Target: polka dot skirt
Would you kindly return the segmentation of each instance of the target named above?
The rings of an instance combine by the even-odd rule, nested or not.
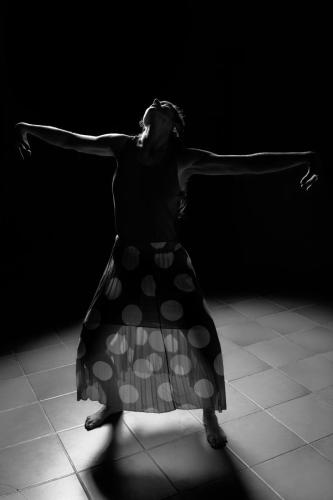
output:
[[[119,410],[160,413],[179,409],[212,408],[220,412],[226,408],[225,381],[222,354],[216,328],[208,309],[187,251],[179,242],[126,243],[117,235],[109,260],[84,320],[77,350],[76,368],[77,400],[95,400]]]

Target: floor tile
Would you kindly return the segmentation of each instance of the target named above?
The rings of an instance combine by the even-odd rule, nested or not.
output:
[[[223,428],[228,438],[228,447],[233,451],[250,466],[269,459],[280,454],[304,445],[304,441],[297,436],[265,412],[261,411],[243,417],[224,424]]]
[[[318,391],[313,392],[314,395],[320,399],[332,405],[333,407],[333,386],[328,386],[330,387],[327,387]]]
[[[269,327],[277,331],[282,334],[286,334],[307,329],[311,329],[313,327],[318,326],[318,324],[310,319],[303,316],[295,312],[289,311],[284,311],[264,316],[257,319],[258,323],[264,326]]]
[[[333,462],[333,434],[332,434],[328,436],[320,439],[311,443],[312,446],[323,455],[331,461]]]
[[[87,496],[75,474],[74,474],[34,487],[25,489],[21,492],[26,500],[57,500],[61,499],[66,500],[87,500]]]
[[[237,302],[249,299],[258,298],[262,297],[262,296],[254,292],[245,292],[247,291],[240,292],[224,291],[217,294],[216,293],[216,298],[228,304],[229,304],[233,302]]]
[[[241,348],[237,348],[228,353],[223,354],[223,358],[224,370],[225,376],[228,381],[236,379],[255,373],[266,370],[272,367],[252,354]]]
[[[39,400],[53,397],[72,392],[76,389],[76,379],[75,364],[70,365],[46,371],[28,375],[28,378]]]
[[[0,428],[6,431],[0,433],[0,448],[10,445],[16,444],[20,442],[36,438],[50,433],[54,433],[38,403],[2,412],[0,412]]]
[[[302,294],[291,294],[287,292],[283,293],[270,293],[265,294],[266,298],[275,303],[288,309],[294,309],[310,305],[313,305],[314,299],[310,297],[302,296]]]
[[[22,338],[16,339],[15,343],[13,348],[15,353],[23,352],[23,351],[35,349],[52,345],[56,345],[61,342],[59,336],[53,331],[48,331],[38,336],[32,337]]]
[[[78,344],[79,346],[79,341],[69,341],[65,343],[64,342],[64,347],[68,350],[70,354],[69,355],[71,360],[70,363],[76,363]]]
[[[36,401],[36,397],[27,378],[24,376],[13,378],[2,380],[0,380],[0,410],[10,409],[31,403]]]
[[[87,416],[99,410],[102,406],[99,402],[90,400],[82,401],[84,400],[77,401],[77,394],[75,392],[69,394],[41,401],[41,404],[52,424],[57,431],[68,429],[72,427],[84,425]]]
[[[62,342],[78,342],[80,337],[80,335],[82,328],[82,323],[78,321],[77,321],[73,323],[65,326],[58,326],[56,330],[57,335],[58,335]]]
[[[230,340],[240,346],[245,346],[262,341],[280,337],[279,334],[270,328],[264,327],[260,325],[255,321],[248,321],[241,323],[222,327],[220,331],[223,336],[227,339]]]
[[[94,466],[100,463],[104,458],[104,453],[107,453],[109,457],[114,459],[133,454],[143,449],[124,423],[121,418],[116,425],[110,423],[106,423],[102,426],[88,431],[83,427],[79,427],[69,430],[59,432],[59,436],[76,468],[80,470]]]
[[[218,308],[214,308],[211,312],[216,327],[220,327],[225,325],[243,323],[241,322],[247,321],[247,317],[242,314],[234,309],[227,305],[222,305]]]
[[[249,500],[281,500],[279,496],[257,475],[252,470],[248,468],[241,471],[240,473],[240,477],[244,484],[246,492],[249,494]]]
[[[333,407],[329,404],[319,399],[314,394],[311,394],[280,404],[269,409],[268,412],[274,416],[308,443],[333,433]]]
[[[320,324],[326,324],[333,321],[333,309],[332,305],[325,305],[327,306],[314,304],[313,305],[305,306],[297,309],[297,313],[302,315]]]
[[[201,500],[205,498],[211,500],[231,499],[236,500],[254,500],[252,496],[249,493],[249,488],[245,486],[245,481],[243,481],[243,470],[239,472],[234,471],[228,475],[224,476],[221,480],[210,481],[194,488],[191,488],[183,491],[177,495],[171,497],[167,500]]]
[[[313,356],[279,367],[287,375],[312,391],[321,389],[333,384],[333,362],[330,361],[320,354]]]
[[[305,446],[272,459],[264,463],[255,466],[254,470],[279,493],[283,497],[289,500],[331,500],[333,488],[333,464],[327,460],[309,446]]]
[[[22,365],[25,373],[27,374],[50,369],[73,363],[71,352],[66,348],[64,344],[57,344],[55,345],[47,346],[37,349],[21,352],[23,353],[17,353],[17,358]]]
[[[265,315],[279,312],[285,310],[285,308],[268,300],[264,298],[252,298],[244,300],[233,302],[232,301],[231,305],[234,309],[244,315],[253,320],[260,317]]]
[[[133,456],[110,462],[88,470],[80,472],[80,476],[84,482],[93,500],[161,500],[170,496],[177,492],[170,482],[146,453],[142,452]]]
[[[0,450],[0,461],[1,465],[0,472],[0,483],[9,484],[15,488],[20,489],[67,475],[73,473],[73,469],[56,436],[52,435]]]
[[[333,350],[333,335],[331,330],[322,326],[318,326],[309,330],[299,332],[295,332],[286,336],[290,340],[314,353],[320,353],[329,351]]]
[[[22,494],[20,493],[14,493],[7,495],[3,496],[3,500],[22,500]]]
[[[332,330],[333,330],[333,320],[329,322],[324,324],[324,326]]]
[[[1,356],[0,359],[0,380],[17,377],[24,375],[24,373],[18,362],[13,355],[7,355],[5,356]]]
[[[332,351],[324,352],[322,354],[323,356],[331,361],[333,361],[333,349]]]
[[[177,489],[181,490],[197,486],[204,482],[212,481],[226,477],[232,473],[234,469],[241,470],[245,466],[226,448],[216,450],[210,447],[207,441],[205,431],[202,431],[182,438],[174,442],[165,444],[150,450],[148,452],[170,479]]]
[[[242,378],[231,382],[234,387],[264,408],[268,408],[279,403],[308,394],[310,391],[292,380],[282,373],[275,369],[265,370],[265,371]]]
[[[216,413],[217,418],[220,424],[261,410],[258,406],[240,393],[228,383],[226,383],[226,391],[227,409],[222,411],[221,413],[217,412]],[[202,423],[203,409],[192,409],[194,410],[189,410],[191,414],[193,414],[198,421]]]
[[[230,340],[222,336],[222,329],[220,326],[217,330],[219,340],[221,348],[223,355],[235,349],[239,348],[239,345],[236,344]]]
[[[194,416],[189,412],[185,410],[177,410],[159,414],[140,412],[127,412],[124,416],[124,421],[132,431],[143,446],[147,449],[178,438],[184,435],[200,431],[202,426]]]
[[[311,356],[312,353],[306,349],[283,337],[279,337],[274,339],[260,342],[246,346],[244,348],[273,367],[278,367],[298,360],[307,357]]]

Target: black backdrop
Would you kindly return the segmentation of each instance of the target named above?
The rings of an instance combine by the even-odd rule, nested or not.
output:
[[[110,132],[136,133],[141,116],[154,97],[171,100],[184,108],[187,123],[186,145],[226,154],[265,151],[316,150],[322,157],[321,179],[308,194],[298,188],[298,181],[305,171],[293,170],[259,176],[196,176],[190,180],[188,217],[181,227],[181,237],[191,254],[202,286],[205,290],[225,293],[247,290],[263,291],[272,289],[312,291],[317,294],[327,294],[332,277],[331,256],[332,175],[329,148],[331,72],[329,14],[322,5],[291,7],[280,2],[265,8],[220,2],[167,1],[149,2],[92,2],[86,5],[76,0],[52,2],[8,2],[4,10],[1,61],[5,85],[2,95],[3,110],[1,123],[3,163],[1,182],[1,280],[4,293],[3,303],[9,322],[26,314],[34,328],[73,315],[82,315],[88,306],[112,248],[114,233],[111,181],[115,166],[114,159],[89,156],[62,150],[32,139],[33,154],[29,160],[21,161],[14,147],[13,125],[18,121],[52,125],[82,133],[95,134]]]

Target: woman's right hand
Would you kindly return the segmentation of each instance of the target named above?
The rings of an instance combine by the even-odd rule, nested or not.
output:
[[[22,159],[24,159],[28,156],[31,156],[31,148],[27,138],[27,135],[29,131],[29,127],[28,123],[20,122],[15,125],[16,138],[15,142]]]

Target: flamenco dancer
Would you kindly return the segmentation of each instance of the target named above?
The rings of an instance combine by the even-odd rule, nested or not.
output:
[[[215,325],[208,309],[188,252],[180,242],[177,234],[176,219],[185,206],[187,184],[192,175],[227,175],[262,174],[303,166],[308,171],[299,182],[307,191],[318,177],[309,172],[315,155],[311,152],[285,153],[260,153],[244,155],[221,155],[205,150],[184,147],[183,136],[185,123],[182,110],[172,102],[155,99],[146,110],[140,123],[142,131],[136,135],[113,133],[97,136],[83,135],[54,127],[21,122],[16,125],[18,150],[23,158],[31,153],[28,136],[34,136],[50,144],[84,153],[116,157],[117,165],[112,182],[116,234],[110,257],[82,324],[76,363],[77,400],[96,400],[103,405],[99,411],[87,417],[85,427],[88,431],[100,425],[112,414],[124,411],[154,412],[158,413],[182,409],[203,408],[203,421],[208,442],[214,448],[224,447],[228,439],[217,421],[216,410],[220,413],[227,408],[222,353]]]

